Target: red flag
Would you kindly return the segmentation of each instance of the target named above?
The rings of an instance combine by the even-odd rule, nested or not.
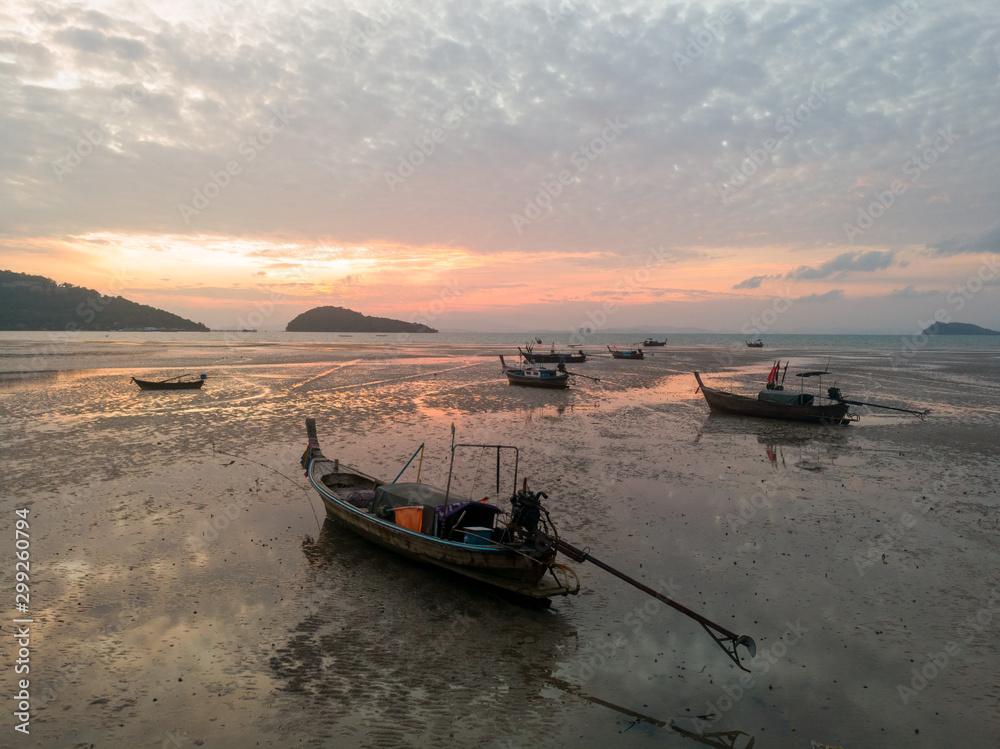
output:
[[[767,379],[767,383],[776,382],[776,376],[779,368],[780,360],[774,364]]]

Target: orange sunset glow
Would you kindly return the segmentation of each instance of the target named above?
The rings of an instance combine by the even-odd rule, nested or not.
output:
[[[841,65],[803,31],[779,51],[757,42],[770,22],[761,8],[721,21],[722,7],[676,5],[654,24],[637,5],[605,39],[563,33],[582,24],[600,28],[606,10],[576,7],[535,19],[497,5],[475,21],[491,28],[517,28],[564,45],[554,57],[493,41],[450,41],[465,12],[453,4],[439,21],[417,9],[374,4],[321,16],[242,4],[154,3],[140,9],[111,2],[93,7],[31,8],[6,15],[8,46],[2,58],[8,97],[3,189],[2,267],[125,296],[220,328],[233,325],[266,299],[276,306],[265,327],[276,331],[309,307],[335,303],[372,315],[415,319],[437,301],[436,327],[488,331],[575,328],[595,310],[614,308],[612,326],[734,330],[777,297],[799,301],[774,332],[910,332],[970,278],[980,277],[983,288],[963,306],[963,319],[996,325],[997,184],[988,166],[998,160],[992,128],[997,102],[968,96],[984,80],[971,51],[953,77],[917,56],[906,86],[858,87],[857,78],[892,68],[898,55],[918,54],[938,12],[926,8],[895,35],[866,36],[838,17],[811,20],[871,51]],[[689,35],[706,24],[717,30],[703,53],[691,58]],[[751,60],[758,73],[750,83],[730,72],[733,60]],[[607,51],[600,76],[586,61]],[[446,47],[454,58],[448,67],[437,64]],[[618,39],[631,53],[610,57]],[[252,58],[258,73],[238,72]]]

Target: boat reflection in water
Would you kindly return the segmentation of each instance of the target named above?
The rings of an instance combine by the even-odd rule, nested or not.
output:
[[[714,731],[706,732],[698,730],[688,730],[681,726],[679,720],[671,720],[670,727],[676,732],[701,744],[720,749],[751,749],[755,744],[755,738],[741,730]],[[691,722],[693,727],[707,721],[701,720],[690,720],[685,719],[684,723]]]

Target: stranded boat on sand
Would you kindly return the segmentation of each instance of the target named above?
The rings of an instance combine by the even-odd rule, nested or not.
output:
[[[558,552],[577,562],[591,562],[698,622],[738,667],[744,670],[737,647],[744,646],[753,658],[757,645],[748,635],[737,635],[561,539],[541,499],[547,499],[545,492],[529,492],[526,479],[521,489],[517,489],[518,449],[509,445],[455,444],[454,424],[452,430],[451,460],[446,488],[442,489],[418,482],[406,483],[385,482],[325,457],[318,443],[315,420],[306,419],[309,444],[301,460],[310,482],[321,496],[328,514],[362,537],[396,553],[529,598],[545,599],[553,595],[576,594],[580,589],[579,579],[574,570],[555,561]],[[496,493],[500,493],[501,451],[513,451],[514,477],[510,513],[490,503],[455,496],[450,493],[456,448],[476,448],[497,453]],[[423,448],[422,444],[397,476],[397,480]]]
[[[167,390],[200,389],[203,385],[207,377],[204,373],[198,380],[180,380],[190,375],[185,375],[161,381],[150,381],[142,380],[132,377],[131,381],[138,385],[141,390]]]
[[[403,555],[530,598],[547,598],[554,595],[575,594],[579,589],[579,581],[574,571],[555,563],[556,549],[553,543],[536,543],[527,529],[541,522],[555,538],[555,532],[540,506],[533,508],[527,505],[526,490],[517,491],[517,447],[497,445],[454,445],[462,448],[473,447],[496,449],[498,465],[501,451],[513,451],[514,466],[513,503],[510,514],[492,504],[471,501],[450,493],[451,474],[445,490],[423,483],[399,483],[384,481],[325,457],[318,444],[314,419],[307,419],[309,446],[303,459],[310,482],[320,495],[329,515],[344,523],[353,531],[372,542]]]
[[[850,413],[850,405],[867,406],[913,414],[922,419],[930,410],[919,411],[845,399],[839,387],[829,387],[825,396],[803,392],[806,378],[820,377],[818,390],[822,390],[822,376],[830,374],[828,370],[804,372],[794,375],[802,379],[802,386],[799,393],[785,391],[783,385],[788,366],[786,361],[780,384],[777,377],[781,369],[779,360],[774,363],[767,379],[766,389],[759,392],[757,398],[727,392],[706,386],[696,370],[694,375],[709,407],[713,412],[832,425],[846,425],[859,420],[859,416]],[[825,398],[829,403],[821,404],[816,402],[816,398]]]
[[[502,370],[511,385],[516,385],[555,389],[564,389],[568,386],[569,374],[561,362],[558,369],[546,368],[529,361],[525,361],[518,367],[508,366],[501,354],[500,358]]]

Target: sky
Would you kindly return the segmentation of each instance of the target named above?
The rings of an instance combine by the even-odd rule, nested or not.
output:
[[[462,0],[451,2],[272,2],[268,0],[21,3],[0,2],[0,268],[48,277],[169,310],[216,328],[282,330],[290,318],[314,306],[333,305],[451,330],[508,331],[694,327],[714,331],[912,334],[937,319],[1000,326],[1000,5],[974,0],[878,2],[622,2]]]

